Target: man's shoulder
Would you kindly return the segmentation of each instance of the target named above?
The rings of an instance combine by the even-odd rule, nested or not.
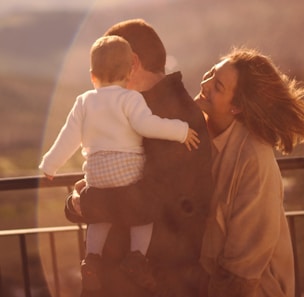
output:
[[[182,77],[181,72],[176,72],[167,75],[153,87],[149,90],[142,93],[147,103],[153,112],[157,112],[162,110],[163,111],[170,114],[173,113],[174,115],[174,110],[180,106],[184,105],[187,102],[191,104],[191,98],[189,94],[185,88],[183,83],[181,79]]]

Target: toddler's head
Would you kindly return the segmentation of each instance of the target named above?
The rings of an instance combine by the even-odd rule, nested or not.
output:
[[[132,67],[132,50],[128,42],[124,38],[117,36],[113,35],[111,36],[105,36],[100,38],[95,41],[91,48],[91,73],[101,82],[111,83],[118,81],[123,81],[127,79],[131,71]]]

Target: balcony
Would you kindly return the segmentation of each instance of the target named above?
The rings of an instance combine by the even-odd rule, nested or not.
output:
[[[20,226],[14,229],[0,231],[0,247],[8,247],[3,249],[0,258],[0,296],[7,297],[58,297],[79,296],[80,287],[79,263],[84,253],[84,238],[85,224],[73,225],[66,221],[63,225],[57,226],[59,222],[54,218],[63,217],[63,212],[58,214],[58,208],[53,215],[51,207],[49,211],[50,219],[56,221],[53,226],[40,226],[39,217],[36,223],[39,227],[27,228]],[[62,206],[63,198],[66,193],[71,191],[73,184],[82,177],[81,173],[71,175],[60,175],[51,182],[42,177],[5,178],[0,180],[0,199],[5,197],[12,192],[18,191],[18,199],[23,199],[23,193],[28,190],[35,191],[34,195],[38,195],[41,200],[51,199],[56,195],[60,196]],[[296,280],[296,297],[301,297],[304,293],[304,256],[303,252],[304,238],[303,228],[304,222],[304,209],[300,210],[290,210],[286,211],[291,233],[294,251]],[[277,159],[284,177],[284,172],[295,172],[304,169],[304,158]],[[36,198],[33,203],[38,203]],[[55,191],[61,190],[60,194]]]

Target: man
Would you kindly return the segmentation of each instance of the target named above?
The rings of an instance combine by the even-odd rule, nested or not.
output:
[[[168,118],[178,118],[189,123],[190,127],[198,133],[200,140],[199,148],[190,152],[182,145],[176,142],[148,139],[144,140],[146,159],[143,179],[137,183],[129,186],[112,189],[86,189],[82,192],[80,200],[82,214],[87,222],[110,221],[113,225],[103,252],[101,268],[101,286],[100,297],[185,296],[198,297],[200,270],[198,262],[202,235],[213,189],[211,174],[211,158],[210,147],[206,125],[201,112],[183,86],[180,72],[165,75],[166,54],[164,46],[154,29],[143,20],[136,19],[119,23],[110,28],[104,35],[119,35],[129,42],[134,53],[134,69],[127,87],[142,92],[148,105],[154,114]],[[130,253],[129,225],[153,222],[153,232],[151,242],[145,260],[140,255]],[[84,290],[83,297],[89,296]]]

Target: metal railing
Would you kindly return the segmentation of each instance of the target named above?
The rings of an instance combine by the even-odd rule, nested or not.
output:
[[[29,271],[29,260],[27,248],[26,237],[31,234],[38,234],[45,233],[49,234],[49,242],[51,253],[52,270],[55,290],[54,296],[60,297],[60,283],[58,273],[57,259],[54,234],[61,232],[74,232],[78,238],[80,259],[84,256],[83,244],[84,240],[83,225],[79,224],[80,225],[58,227],[36,228],[25,229],[7,230],[0,231],[0,236],[17,236],[19,240],[19,247],[21,256],[24,287],[24,297],[32,297],[31,288],[31,283]],[[0,179],[0,191],[8,191],[54,187],[66,187],[68,192],[72,191],[72,187],[76,181],[83,177],[83,175],[79,173],[77,174],[68,174],[60,175],[51,182],[44,177],[39,176],[10,178],[4,178]],[[297,248],[297,236],[295,220],[299,217],[304,218],[304,210],[302,211],[290,211],[286,212],[287,217],[289,224],[294,251],[296,282],[296,297],[301,297],[301,288],[299,264],[299,252]],[[282,171],[287,170],[304,169],[304,158],[284,158],[278,159],[279,166]],[[2,296],[1,287],[2,289],[1,278],[1,269],[0,272],[0,296]]]
[[[60,288],[59,273],[57,257],[57,252],[55,242],[55,234],[66,232],[73,232],[78,239],[79,260],[83,259],[84,255],[84,228],[86,227],[81,224],[71,226],[49,227],[6,230],[0,230],[0,236],[13,236],[18,238],[24,287],[24,297],[32,297],[30,271],[28,244],[26,239],[29,235],[48,234],[49,238],[49,243],[51,256],[52,270],[54,282],[54,297],[61,297]],[[43,176],[32,176],[24,177],[4,178],[0,179],[0,191],[6,191],[23,190],[43,188],[53,188],[64,187],[67,189],[67,193],[71,192],[73,187],[74,183],[83,177],[83,174],[79,173],[75,174],[66,174],[58,175],[52,182]],[[3,286],[1,282],[3,278],[0,271],[0,296],[7,297],[9,296],[3,296],[2,291]]]
[[[0,236],[16,236],[18,237],[21,260],[22,273],[23,277],[24,287],[24,291],[25,297],[32,297],[31,288],[31,284],[30,273],[29,269],[30,267],[26,237],[29,235],[47,233],[49,236],[49,244],[51,252],[52,271],[53,275],[54,283],[54,290],[55,294],[54,297],[60,297],[60,286],[58,265],[57,258],[57,254],[55,242],[55,234],[61,232],[73,232],[78,236],[79,250],[80,260],[83,259],[84,253],[84,249],[83,245],[84,239],[84,235],[83,228],[81,224],[77,226],[47,227],[43,228],[34,228],[22,229],[8,230],[0,231]],[[0,296],[7,297],[9,296],[3,296],[2,291],[1,293],[2,284],[0,284]],[[2,279],[0,276],[0,280]]]

